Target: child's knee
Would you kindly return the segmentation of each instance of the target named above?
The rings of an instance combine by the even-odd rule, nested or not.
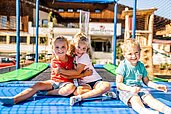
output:
[[[95,88],[98,88],[96,89],[100,88],[105,91],[109,91],[111,86],[109,82],[103,81],[99,82],[95,85]]]
[[[109,82],[104,82],[104,84],[107,90],[110,90],[111,86]]]
[[[45,90],[47,88],[45,83],[41,82],[37,82],[34,86],[32,86],[33,89],[38,90]]]
[[[70,83],[71,84],[68,84],[63,87],[59,90],[59,94],[65,96],[67,96],[71,94],[75,91],[76,87],[75,88],[74,84]]]
[[[141,98],[137,95],[135,95],[131,97],[128,101],[129,102],[132,104],[135,102],[141,101]]]
[[[73,93],[76,88],[74,84],[72,83],[66,85],[66,89],[69,93]]]
[[[79,86],[78,88],[77,86],[76,93],[80,95],[90,91],[92,90],[90,86]]]

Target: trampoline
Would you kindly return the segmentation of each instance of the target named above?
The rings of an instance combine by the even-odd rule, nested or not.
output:
[[[78,103],[72,107],[70,106],[69,105],[69,97],[53,96],[38,96],[34,95],[33,97],[28,100],[12,106],[4,105],[0,102],[0,113],[4,114],[8,113],[19,114],[26,114],[30,113],[35,114],[41,114],[39,113],[45,114],[49,114],[53,113],[58,114],[92,114],[112,114],[110,113],[119,114],[137,114],[134,110],[125,105],[123,102],[118,99],[113,99],[106,97],[100,97],[90,98]],[[0,83],[0,96],[13,96],[19,93],[23,90],[31,86],[37,82],[38,81],[12,81],[10,82],[6,82]],[[158,83],[165,84],[168,88],[168,92],[166,93],[162,92],[149,88],[148,88],[152,95],[159,100],[167,105],[171,107],[171,82],[156,82]],[[117,92],[116,91],[116,86],[115,82],[111,82],[111,91]]]

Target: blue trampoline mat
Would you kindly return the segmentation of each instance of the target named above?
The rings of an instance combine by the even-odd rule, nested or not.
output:
[[[136,112],[127,106],[121,101],[117,99],[113,99],[105,97],[100,97],[90,98],[78,103],[72,107],[69,106],[69,97],[53,96],[38,96],[34,95],[30,100],[27,100],[16,105],[10,106],[4,106],[1,102],[0,105],[0,113],[4,114],[9,113],[20,114],[18,113],[24,114],[29,113],[38,114],[42,113],[44,114],[48,113],[48,114],[52,113],[59,114],[57,113],[64,114],[112,114],[110,113],[119,114],[137,114]],[[12,82],[0,83],[0,96],[13,96],[17,94],[36,83],[38,81],[14,81]],[[167,85],[168,89],[167,93],[162,92],[152,89],[148,88],[152,95],[159,100],[167,105],[171,107],[171,82],[157,82]],[[111,91],[117,92],[116,91],[116,84],[113,82],[111,82]]]

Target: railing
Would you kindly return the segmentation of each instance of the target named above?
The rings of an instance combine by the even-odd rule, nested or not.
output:
[[[4,15],[0,15],[0,30],[16,30],[16,16],[10,16],[8,17]],[[27,32],[28,30],[28,16],[23,16],[25,17],[20,17],[20,30],[23,31]]]
[[[0,16],[0,28],[2,29],[6,29],[15,30],[16,28],[16,18],[14,16],[10,16],[10,18],[11,19],[7,20],[7,16]]]

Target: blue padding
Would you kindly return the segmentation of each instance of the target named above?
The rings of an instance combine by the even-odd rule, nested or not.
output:
[[[3,96],[13,96],[19,93],[29,87],[0,87],[0,94],[1,98]]]
[[[1,84],[35,84],[36,82],[40,82],[38,81],[12,81],[8,82],[4,82],[0,83]]]
[[[62,106],[58,107],[58,106],[28,106],[16,105],[12,107],[5,107],[0,105],[0,113],[7,114],[5,113],[20,114],[27,114],[25,113],[30,114],[113,114],[111,113],[116,114],[138,114],[130,108],[114,108],[106,107],[108,108],[102,107],[76,107]]]
[[[69,106],[69,98],[67,97],[53,96],[34,96],[34,97],[30,99],[32,100],[29,100],[22,102],[16,105],[32,106]]]
[[[13,106],[5,106],[0,103],[0,114],[3,113],[3,114],[8,113],[18,114],[19,113],[23,114],[28,113],[40,114],[41,113],[46,113],[75,114],[112,114],[110,113],[119,114],[138,114],[132,109],[127,106],[121,101],[117,99],[113,99],[105,97],[99,97],[91,98],[84,100],[72,107],[69,106],[69,97],[53,96],[37,96],[35,95],[29,100],[24,101]],[[1,83],[0,90],[0,96],[13,96],[17,94],[36,83],[38,81],[12,81],[14,82]],[[165,84],[168,88],[169,89],[167,93],[166,93],[156,90],[149,88],[148,89],[153,96],[165,104],[171,107],[171,82],[157,82],[161,84]],[[116,83],[112,82],[111,83],[111,91],[117,92],[116,91]]]
[[[94,64],[94,68],[99,69],[104,69],[104,65],[102,64]]]
[[[93,106],[98,107],[104,107],[119,108],[127,108],[129,107],[125,105],[122,101],[114,99],[102,97],[103,98],[99,97],[97,98],[93,98],[82,101],[81,104],[82,106],[91,107],[95,107]]]

